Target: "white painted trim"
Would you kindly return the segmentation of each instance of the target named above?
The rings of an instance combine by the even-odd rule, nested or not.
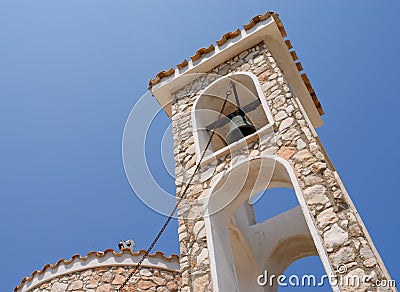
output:
[[[295,63],[292,58],[279,30],[278,26],[273,17],[269,18],[256,24],[253,28],[247,31],[243,29],[237,37],[229,40],[221,46],[215,46],[215,50],[195,61],[189,60],[187,66],[181,70],[177,69],[171,76],[163,78],[160,82],[151,88],[151,92],[169,116],[173,115],[171,106],[174,93],[196,79],[199,73],[206,73],[224,62],[257,44],[263,40],[284,73],[286,77],[293,86],[298,95],[303,106],[315,129],[324,124],[307,88],[304,83]]]
[[[64,275],[73,273],[79,271],[100,267],[121,266],[136,266],[136,265],[142,257],[145,251],[141,251],[134,253],[123,249],[123,254],[116,256],[113,251],[106,251],[101,257],[93,253],[84,258],[76,257],[69,261],[64,260],[57,265],[49,267],[42,273],[38,273],[33,276],[32,279],[25,281],[21,287],[14,292],[23,292],[30,291],[36,287],[54,278],[60,277]],[[158,253],[148,256],[143,262],[142,267],[149,267],[179,272],[180,268],[179,261],[177,256],[172,256],[169,260],[160,254],[162,253]]]
[[[210,262],[210,270],[214,291],[218,291],[218,281],[219,281],[216,268],[215,255],[216,251],[214,249],[211,227],[212,215],[208,214],[210,201],[213,198],[213,191],[226,175],[242,164],[249,163],[253,160],[262,159],[273,160],[282,165],[288,173],[301,209],[321,260],[327,274],[327,275],[334,274],[334,271],[329,262],[327,253],[326,252],[322,240],[319,235],[312,216],[306,204],[305,199],[294,172],[289,162],[279,157],[272,155],[263,155],[259,157],[243,159],[233,165],[222,175],[217,177],[212,184],[209,191],[210,195],[205,199],[204,205],[205,213],[204,217],[206,229],[207,243],[209,248]],[[331,287],[334,292],[340,291],[338,286]]]
[[[232,73],[222,76],[208,85],[205,89],[200,91],[192,107],[191,112],[193,134],[194,138],[196,159],[196,163],[198,163],[202,154],[202,150],[200,146],[199,129],[198,122],[196,117],[197,107],[199,101],[203,96],[208,94],[209,89],[226,79],[231,79],[237,82],[242,83],[232,77],[239,76],[246,76],[250,78],[254,85],[256,89],[257,93],[257,97],[260,101],[265,114],[267,118],[267,124],[261,128],[257,130],[257,132],[251,135],[244,137],[238,141],[216,151],[211,154],[204,157],[202,164],[206,164],[210,161],[222,156],[227,152],[230,152],[239,149],[247,143],[245,142],[257,135],[260,136],[270,133],[274,124],[273,116],[269,107],[267,103],[265,95],[261,87],[261,85],[256,75],[250,72],[232,72]],[[244,87],[246,86],[242,84]]]

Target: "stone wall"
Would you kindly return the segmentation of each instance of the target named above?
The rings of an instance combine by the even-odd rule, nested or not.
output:
[[[262,42],[218,66],[211,73],[222,75],[237,71],[251,72],[257,76],[275,121],[274,130],[276,141],[273,151],[290,163],[293,168],[319,235],[323,243],[330,266],[335,272],[340,265],[345,265],[348,275],[370,275],[371,282],[389,277],[372,243],[337,174],[329,163],[329,158],[325,156],[321,145],[297,98],[293,96],[279,67],[266,46]],[[249,155],[256,156],[271,150],[270,140],[266,139],[250,145],[248,150],[240,150],[223,157],[218,157],[217,165],[206,165],[202,167],[200,176],[196,177],[179,209],[179,236],[181,257],[180,261],[182,276],[182,291],[212,291],[212,287],[204,219],[202,217],[202,198],[207,195],[213,177],[229,167],[232,156]],[[190,173],[194,169],[196,161],[191,120],[191,108],[198,96],[199,90],[203,89],[219,76],[204,75],[181,90],[175,93],[172,109],[173,132],[175,147],[177,196],[181,195]],[[349,288],[339,287],[344,291]]]
[[[126,279],[133,270],[146,251],[142,250],[134,252],[127,248],[123,248],[119,253],[109,249],[103,252],[90,252],[85,256],[75,255],[70,260],[61,259],[54,265],[47,264],[42,270],[33,272],[30,276],[25,278],[21,281],[20,285],[15,288],[14,292],[57,292],[72,291],[79,292],[83,291],[92,292],[114,292]],[[178,291],[181,284],[181,279],[179,266],[178,255],[173,255],[167,258],[161,251],[147,256],[138,272],[131,278],[128,283],[122,291],[148,291],[169,292]]]
[[[81,292],[85,291],[90,292],[112,292],[121,285],[132,270],[133,266],[122,266],[120,267],[102,267],[71,273],[44,283],[30,291],[35,292],[59,292],[70,291]],[[123,291],[127,292],[146,291],[169,292],[177,291],[180,284],[180,275],[176,272],[152,268],[142,268],[137,276],[132,277]]]

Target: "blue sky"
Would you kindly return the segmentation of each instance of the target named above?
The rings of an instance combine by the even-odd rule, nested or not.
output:
[[[66,0],[0,0],[0,208],[2,264],[0,268],[0,291],[10,291],[34,270],[77,253],[114,248],[120,239],[134,238],[138,249],[146,249],[165,218],[143,205],[133,192],[125,176],[121,152],[122,138],[125,122],[136,101],[146,92],[148,80],[161,70],[170,68],[193,54],[198,48],[207,46],[225,33],[245,24],[254,16],[269,10],[279,12],[288,34],[325,110],[324,125],[318,132],[325,147],[347,188],[393,278],[400,281],[400,267],[398,245],[399,218],[398,214],[399,138],[398,121],[399,95],[397,91],[400,43],[399,2],[386,0],[380,1],[355,0],[351,1],[264,1],[250,0],[246,1],[210,0],[200,1]],[[173,193],[173,180],[162,167],[159,153],[161,137],[169,122],[165,115],[161,114],[149,140],[149,151],[155,153],[149,164],[159,183]],[[155,249],[169,253],[178,253],[176,222],[172,223]],[[303,264],[313,270],[313,258]]]

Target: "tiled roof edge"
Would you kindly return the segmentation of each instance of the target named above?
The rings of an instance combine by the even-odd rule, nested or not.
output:
[[[287,38],[287,34],[282,22],[279,17],[277,13],[269,11],[262,15],[258,15],[252,18],[248,24],[243,25],[243,29],[246,31],[254,27],[258,23],[266,20],[270,17],[273,18],[278,28],[283,39]],[[301,75],[304,82],[320,115],[324,114],[321,104],[307,76],[303,73]],[[151,91],[152,87],[158,84],[162,79],[170,76],[174,74],[176,69],[171,68],[167,71],[162,71],[156,74],[154,78],[149,81],[148,89]],[[293,49],[293,47],[290,40],[286,39],[285,43],[292,58],[295,63],[297,68],[299,72],[303,71],[303,67],[300,62],[296,62],[298,59],[297,53]],[[196,51],[194,55],[190,57],[192,61],[196,61],[200,59],[205,55],[215,50],[215,46],[212,44],[207,48],[202,48]],[[240,35],[241,31],[239,28],[237,30],[224,34],[221,39],[216,41],[217,46],[221,46],[226,43],[230,39],[232,39]],[[184,61],[176,66],[180,70],[181,70],[188,66],[189,62],[185,59]],[[306,79],[302,76],[305,75]]]
[[[88,260],[90,256],[95,256],[99,258],[103,257],[108,253],[112,253],[116,257],[120,257],[124,255],[124,253],[129,252],[133,256],[137,256],[141,254],[146,252],[145,250],[141,250],[134,252],[130,249],[126,248],[122,248],[121,252],[116,252],[112,249],[107,249],[103,252],[95,251],[88,252],[86,256],[82,257],[81,255],[77,254],[72,256],[69,260],[63,259],[58,260],[54,265],[46,264],[40,271],[36,270],[28,277],[23,278],[20,284],[14,288],[14,292],[15,292],[22,288],[25,282],[30,281],[37,275],[41,275],[49,269],[55,269],[62,263],[67,264],[71,264],[74,260],[78,259],[82,261]],[[168,257],[162,252],[157,251],[153,254],[149,254],[147,257],[155,258],[160,257],[166,261],[170,262],[174,259],[179,262],[179,255],[173,254]]]

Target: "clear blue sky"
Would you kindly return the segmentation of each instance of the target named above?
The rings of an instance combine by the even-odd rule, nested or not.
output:
[[[312,1],[289,0],[285,1],[231,0],[206,1],[62,0],[0,0],[0,210],[2,263],[0,267],[0,291],[10,291],[34,270],[77,253],[84,255],[89,251],[115,248],[120,239],[134,238],[138,249],[146,249],[165,218],[146,207],[135,196],[125,176],[121,155],[122,136],[125,122],[136,101],[146,92],[148,80],[161,70],[167,69],[193,54],[200,47],[207,46],[224,34],[249,21],[253,16],[272,9],[280,14],[293,45],[326,111],[325,124],[318,132],[325,147],[343,180],[393,278],[400,282],[399,239],[399,136],[398,121],[400,101],[398,90],[400,41],[399,2],[394,0]],[[170,254],[179,252],[175,221],[173,222],[155,249]],[[173,193],[173,178],[156,174],[158,181]],[[153,131],[153,151],[158,152],[161,132]],[[159,154],[149,163],[154,174],[160,169]],[[160,115],[160,125],[168,128],[168,119]],[[312,258],[304,264],[312,268]]]

